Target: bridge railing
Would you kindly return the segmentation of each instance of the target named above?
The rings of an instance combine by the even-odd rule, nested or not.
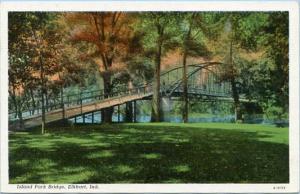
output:
[[[69,107],[75,105],[83,104],[95,101],[122,95],[122,94],[127,95],[130,93],[139,93],[139,90],[144,90],[141,88],[147,88],[152,90],[152,85],[153,79],[149,84],[135,87],[131,89],[128,89],[127,84],[119,85],[117,89],[115,87],[113,91],[106,95],[104,95],[104,89],[89,91],[83,91],[79,93],[64,95],[62,98],[59,93],[55,96],[48,97],[45,101],[46,101],[44,106],[46,112],[61,108],[64,106]],[[42,102],[41,98],[36,98],[36,96],[32,102],[30,99],[22,101],[26,101],[22,109],[22,117],[29,117],[34,115],[41,114],[42,110]],[[177,81],[180,76],[181,71],[178,67],[176,71],[176,77],[174,71],[173,72],[174,75],[170,75],[169,71],[161,73],[162,79],[161,77],[162,82],[166,82],[168,79],[168,84],[172,79],[172,82]],[[18,119],[17,113],[13,106],[10,106],[9,115],[10,120]],[[136,89],[137,87],[137,91],[133,91]]]
[[[224,90],[221,88],[212,88],[208,87],[206,88],[199,86],[193,87],[188,87],[188,93],[191,94],[203,95],[207,96],[224,97],[230,97],[231,95],[231,90]],[[174,92],[183,92],[183,88],[181,87],[179,87],[175,89]]]
[[[76,94],[60,96],[55,96],[48,99],[47,103],[45,103],[45,111],[47,112],[59,109],[85,104],[112,98],[116,98],[121,96],[139,94],[144,93],[151,92],[153,86],[152,84],[153,80],[148,84],[135,87],[129,89],[126,85],[122,85],[107,94],[105,93],[103,89],[77,93]],[[182,67],[177,67],[161,74],[161,91],[159,92],[165,93],[169,92],[168,95],[171,95],[175,90],[179,91],[182,83]],[[42,106],[41,99],[37,98],[34,103],[29,101],[26,106],[22,111],[22,117],[29,117],[41,114],[42,110]],[[196,79],[190,76],[196,76],[197,71],[199,74],[201,69],[210,67],[217,63],[212,62],[200,65],[189,65],[188,75],[188,79],[195,81]],[[223,92],[211,90],[210,91],[210,87],[205,89],[201,88],[193,87],[189,87],[189,91],[193,90],[197,92],[202,92],[203,94],[206,92],[210,92],[210,94],[219,94],[227,92]],[[11,120],[18,119],[18,116],[15,110],[9,110],[9,119]],[[218,90],[221,88],[216,88]]]
[[[86,92],[81,92],[76,94],[60,96],[49,98],[47,102],[44,107],[46,112],[51,112],[51,111],[74,106],[78,106],[78,105],[82,106],[86,104],[108,99],[117,98],[124,96],[140,94],[144,94],[152,92],[152,84],[146,84],[146,85],[134,87],[129,89],[127,88],[122,88],[117,91],[111,91],[110,93],[104,94],[104,90],[97,90]],[[24,119],[33,117],[42,114],[42,103],[41,99],[35,99],[35,105],[32,103],[24,109],[21,114]],[[9,110],[9,120],[11,121],[20,119],[18,113],[14,110]]]

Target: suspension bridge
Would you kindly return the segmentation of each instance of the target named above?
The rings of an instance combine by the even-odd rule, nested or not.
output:
[[[86,92],[81,92],[76,94],[53,97],[48,99],[48,103],[45,107],[46,115],[46,123],[57,121],[64,119],[76,118],[78,116],[96,112],[108,107],[118,107],[123,104],[130,102],[135,102],[144,99],[151,99],[153,95],[153,81],[148,83],[130,88],[125,86],[114,89],[108,94],[104,94],[104,90],[97,90]],[[232,100],[231,86],[229,82],[220,79],[224,66],[224,64],[216,62],[208,62],[200,64],[188,65],[187,68],[188,94],[189,97],[195,97],[203,100],[207,99],[226,100]],[[160,92],[160,96],[169,98],[182,96],[183,90],[183,67],[177,67],[161,73],[160,80],[161,85]],[[22,119],[25,128],[27,128],[41,125],[42,121],[42,109],[38,99],[35,102],[35,107],[33,104],[26,107],[22,112]],[[9,115],[9,119],[10,127],[14,127],[19,119],[16,110],[10,110]]]

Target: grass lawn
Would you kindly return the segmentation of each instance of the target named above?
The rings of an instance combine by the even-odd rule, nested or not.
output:
[[[32,132],[20,132],[9,134],[9,179],[11,184],[18,183],[285,183],[289,182],[289,165],[288,128],[279,128],[263,125],[211,123],[184,124],[174,123],[139,123],[135,124],[89,125],[51,129],[44,135]]]

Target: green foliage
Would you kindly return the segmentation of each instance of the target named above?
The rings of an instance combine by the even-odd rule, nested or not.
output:
[[[283,107],[273,105],[275,104],[273,100],[273,103],[271,99],[269,101],[263,104],[263,106],[266,118],[267,118],[276,122],[277,121],[289,120],[288,119],[288,112],[285,111]]]
[[[130,82],[135,86],[153,80],[155,69],[155,61],[164,57],[166,53],[178,50],[190,57],[200,57],[220,61],[228,64],[223,68],[224,74],[220,80],[231,80],[237,88],[239,94],[244,96],[251,100],[256,100],[268,115],[275,111],[268,110],[279,107],[280,116],[286,117],[289,108],[288,99],[289,89],[288,85],[289,75],[288,12],[150,12],[128,13],[108,13],[103,15],[105,21],[111,21],[111,18],[119,18],[121,33],[116,28],[109,30],[111,25],[97,23],[99,27],[105,27],[105,35],[110,38],[100,40],[91,22],[93,18],[100,22],[102,14],[88,13],[77,14],[72,13],[17,12],[9,12],[9,19],[9,87],[10,96],[16,97],[10,100],[19,111],[23,110],[26,106],[25,102],[33,101],[40,96],[41,82],[39,73],[41,65],[41,57],[45,73],[44,81],[49,93],[57,94],[60,87],[64,86],[66,92],[82,88],[88,89],[95,88],[99,89],[104,87],[103,76],[109,74],[109,79],[113,84],[108,88],[118,88]],[[101,54],[105,53],[108,62],[117,62],[108,68],[101,67]],[[117,38],[110,31],[114,30],[119,33]],[[58,79],[53,81],[52,76],[59,74]],[[158,47],[162,48],[161,52],[158,56]],[[232,58],[233,64],[228,65]],[[88,28],[82,28],[86,24]],[[178,61],[177,65],[183,62]]]
[[[55,17],[55,14],[40,12],[9,12],[9,28],[8,32],[9,36],[9,81],[9,92],[14,104],[14,109],[19,115],[19,119],[22,119],[22,113],[24,107],[36,106],[36,100],[34,98],[41,95],[41,93],[45,94],[45,92],[41,92],[46,85],[50,85],[50,82],[47,76],[55,74],[60,69],[57,65],[57,58],[54,56],[58,54],[58,43],[59,39],[55,27],[52,22]]]
[[[145,50],[145,56],[150,57],[148,58],[154,59],[155,52],[157,52],[157,45],[160,40],[163,44],[163,49],[162,53],[166,53],[168,50],[172,49],[176,46],[178,41],[177,32],[177,25],[175,15],[176,17],[177,13],[167,12],[140,12],[139,17],[138,23],[135,27],[138,32],[143,34],[142,44]]]
[[[236,86],[240,94],[244,95],[249,99],[257,100],[262,107],[282,107],[282,114],[288,113],[288,16],[287,12],[254,12],[232,13],[220,14],[227,18],[224,22],[224,34],[219,36],[219,40],[224,41],[223,47],[221,43],[220,51],[216,50],[215,54],[219,54],[224,57],[224,61],[230,63],[230,52],[223,52],[227,50],[232,42],[232,54],[233,66],[225,67],[223,79],[229,79],[234,78]]]
[[[59,94],[61,87],[66,87],[79,82],[85,77],[83,69],[74,60],[74,55],[78,54],[65,42],[67,41],[57,21],[60,15],[56,13],[36,12],[9,12],[9,71],[10,95],[12,98],[23,99],[27,102],[27,108],[31,106],[35,107],[40,99],[41,95],[52,96],[56,96]],[[43,93],[42,88],[47,88]],[[23,109],[20,107],[19,111]]]
[[[153,79],[154,71],[152,61],[148,58],[141,56],[137,56],[133,58],[128,62],[128,71],[130,72],[131,78],[133,81],[135,85],[139,85],[144,82],[148,82],[152,80]]]
[[[278,106],[282,107],[284,112],[288,112],[289,86],[289,51],[289,44],[288,37],[289,27],[288,16],[288,12],[277,12],[272,14],[272,17],[268,17],[268,25],[265,29],[266,34],[265,45],[267,49],[267,54],[272,63],[274,68],[270,72],[270,76],[272,83],[271,89],[274,95],[274,106]]]
[[[234,18],[234,19],[236,23],[235,39],[239,41],[241,45],[241,47],[247,50],[253,51],[258,50],[262,43],[261,37],[265,35],[261,28],[265,27],[267,24],[267,20],[270,14],[261,12],[257,12],[237,14],[238,16]]]
[[[200,102],[196,100],[195,101],[191,101],[190,104],[191,112],[206,113],[218,115],[229,115],[233,114],[233,104],[231,103],[219,101],[211,101],[213,102],[205,101]]]

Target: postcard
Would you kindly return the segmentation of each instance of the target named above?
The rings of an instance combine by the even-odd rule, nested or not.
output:
[[[284,193],[299,192],[299,4],[295,1],[91,1],[30,1],[26,2],[4,1],[1,5],[1,95],[1,192],[8,193],[250,193]]]

